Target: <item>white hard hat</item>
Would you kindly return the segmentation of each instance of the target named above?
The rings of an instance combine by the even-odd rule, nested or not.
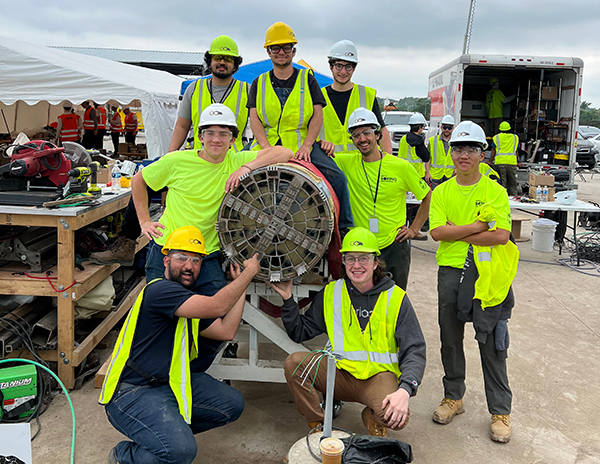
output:
[[[424,116],[420,113],[416,111],[410,118],[408,122],[409,125],[426,125],[426,120]]]
[[[200,117],[199,127],[203,127],[213,125],[228,126],[237,128],[236,119],[231,109],[224,105],[219,103],[214,103],[205,108]]]
[[[357,50],[353,42],[349,40],[341,40],[334,45],[331,50],[328,56],[329,59],[334,59],[346,61],[354,63],[358,63],[358,55]]]
[[[472,142],[480,144],[484,151],[488,146],[485,134],[482,128],[477,124],[471,121],[463,121],[454,128],[449,142],[451,146],[455,144],[460,144]]]
[[[351,132],[353,128],[357,127],[370,125],[371,126],[376,126],[376,130],[380,130],[380,125],[374,113],[366,108],[360,107],[354,110],[350,116],[347,131]]]
[[[450,125],[454,126],[455,125],[455,121],[453,116],[449,115],[447,115],[442,118],[441,123],[443,125]]]

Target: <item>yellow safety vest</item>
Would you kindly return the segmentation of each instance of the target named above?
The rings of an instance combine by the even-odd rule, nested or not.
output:
[[[450,154],[450,147],[448,148],[448,152],[446,152],[442,138],[438,135],[430,137],[429,142],[429,148],[431,156],[430,174],[433,179],[440,180],[445,176],[450,178],[454,169]],[[448,175],[448,170],[451,173]]]
[[[516,153],[519,140],[517,134],[499,133],[493,138],[496,146],[496,155],[494,159],[494,164],[513,165],[517,165],[517,158]]]
[[[268,140],[271,146],[275,146],[280,138],[282,146],[296,152],[301,146],[307,135],[309,122],[313,114],[313,103],[308,82],[309,70],[300,69],[295,84],[283,107],[272,85],[269,72],[263,74],[258,77],[256,101],[256,110],[264,129]],[[259,144],[255,141],[251,149],[260,150]]]
[[[324,315],[330,344],[333,352],[339,355],[343,358],[337,361],[337,367],[348,372],[358,379],[362,380],[367,379],[380,372],[389,371],[394,373],[399,380],[401,374],[398,364],[398,348],[395,337],[396,325],[400,309],[405,293],[402,289],[396,286],[380,294],[367,326],[363,332],[350,299],[345,281],[341,279],[330,283],[326,286],[324,296]]]
[[[422,159],[417,156],[415,148],[409,145],[406,139],[406,135],[402,137],[402,138],[399,144],[398,155],[399,158],[406,159],[415,169],[422,179],[425,175],[425,170],[424,165]]]
[[[186,318],[178,318],[175,336],[173,342],[173,351],[169,374],[169,384],[177,400],[180,413],[188,424],[191,424],[192,404],[191,377],[189,364],[197,355],[197,337],[199,325],[199,319],[191,319],[194,341],[191,356],[188,335],[188,325],[190,321]],[[119,384],[122,373],[130,354],[143,297],[145,290],[148,286],[161,279],[155,279],[146,285],[137,298],[125,321],[115,344],[99,400],[100,404],[109,404]]]
[[[479,170],[481,174],[485,176],[494,180],[499,179],[500,177],[498,173],[489,165],[487,163],[481,162],[479,165]],[[495,178],[490,177],[495,175]]]
[[[475,293],[474,298],[481,300],[482,309],[495,306],[503,302],[507,296],[511,285],[516,275],[519,257],[519,251],[517,246],[513,242],[509,241],[506,245],[497,245],[489,247],[473,245],[473,251],[475,263],[478,271],[479,276],[475,284]]]
[[[247,125],[249,111],[247,107],[247,83],[238,80],[234,80],[234,84],[231,90],[223,102],[224,105],[231,109],[235,116],[239,134],[232,148],[235,152],[242,151],[244,145],[243,143],[242,136]],[[202,111],[207,107],[213,103],[211,94],[208,87],[208,79],[196,80],[192,98],[191,112],[194,131],[194,147],[199,148],[201,145],[198,128]]]
[[[319,136],[321,140],[325,140],[333,143],[335,147],[335,152],[350,152],[359,153],[352,141],[347,129],[348,127],[349,118],[353,111],[360,107],[369,109],[373,107],[374,102],[376,95],[376,90],[365,86],[355,84],[352,89],[346,111],[345,120],[342,125],[336,111],[331,102],[325,87],[322,91],[326,101],[326,105],[323,109],[323,123]]]

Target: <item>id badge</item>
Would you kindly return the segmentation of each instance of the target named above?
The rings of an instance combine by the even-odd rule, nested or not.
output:
[[[369,230],[373,233],[377,233],[379,232],[379,228],[378,217],[376,216],[372,216],[370,217],[369,218]]]

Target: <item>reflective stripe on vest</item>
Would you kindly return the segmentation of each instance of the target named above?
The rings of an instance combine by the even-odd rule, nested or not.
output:
[[[319,133],[320,140],[325,140],[333,143],[335,152],[358,152],[347,130],[348,126],[349,118],[353,111],[360,107],[369,109],[373,107],[374,102],[376,95],[375,89],[355,84],[352,89],[346,110],[345,119],[344,123],[342,124],[335,109],[332,104],[325,87],[321,89],[326,101],[326,105],[323,109],[323,124]]]
[[[247,83],[235,79],[231,90],[223,102],[224,105],[231,109],[234,114],[239,134],[231,148],[236,152],[242,150],[244,146],[242,136],[246,128],[248,121],[247,94],[248,92]],[[194,128],[194,147],[201,147],[198,128],[200,120],[200,115],[205,108],[214,103],[208,87],[208,79],[196,80],[194,91],[192,95],[191,106],[192,124]]]
[[[121,132],[122,130],[122,121],[121,116],[119,112],[115,112],[110,120],[110,130],[113,132]]]
[[[173,350],[169,374],[169,384],[178,403],[179,411],[189,425],[191,421],[191,406],[192,402],[191,383],[191,376],[189,366],[190,358],[194,358],[197,352],[198,320],[192,320],[192,331],[194,340],[192,348],[192,357],[190,351],[188,335],[188,318],[178,318],[173,345]],[[129,313],[116,341],[102,389],[99,400],[99,404],[108,404],[114,395],[119,384],[123,370],[129,358],[134,338],[141,305],[145,291],[148,286],[161,279],[155,279],[146,285],[139,295]]]
[[[301,69],[297,76],[295,84],[284,105],[280,101],[272,86],[269,72],[263,74],[258,77],[257,88],[256,109],[263,126],[267,139],[273,147],[281,140],[281,144],[295,152],[300,148],[307,135],[308,124],[313,114],[313,103],[308,83],[309,70]]]
[[[138,127],[138,123],[134,120],[135,116],[136,118],[135,113],[131,112],[125,117],[125,131],[128,132],[134,132],[136,131]]]
[[[62,121],[62,126],[61,131],[59,135],[61,141],[77,141],[79,136],[79,116],[71,113],[72,114],[62,114],[57,117]]]
[[[422,159],[417,156],[415,147],[409,145],[406,139],[406,135],[402,137],[402,138],[399,144],[398,157],[405,159],[413,166],[421,178],[425,176],[425,170],[424,165]]]
[[[367,326],[363,332],[360,327],[355,311],[352,306],[344,280],[340,279],[327,285],[324,297],[325,318],[330,344],[334,353],[342,357],[337,363],[338,367],[345,370],[358,379],[367,379],[380,372],[385,371],[394,372],[399,379],[400,373],[398,366],[398,349],[395,338],[395,332],[398,315],[405,293],[402,289],[396,286],[380,294]]]
[[[93,120],[91,119],[90,114],[92,110],[91,106],[85,111],[84,115],[83,124],[83,128],[89,131],[90,130],[95,130],[95,125]]]
[[[101,106],[97,108],[96,109],[98,120],[98,129],[106,129],[107,116],[105,107]]]
[[[439,135],[437,135],[429,138],[429,147],[431,155],[430,175],[433,179],[440,180],[446,175],[447,169],[447,161],[450,157],[449,150],[446,152],[443,141]],[[438,153],[440,153],[440,159],[438,159]]]
[[[503,133],[495,135],[494,139],[496,146],[496,155],[494,159],[494,164],[504,164],[517,165],[516,153],[518,144],[518,137],[514,134],[506,134]]]

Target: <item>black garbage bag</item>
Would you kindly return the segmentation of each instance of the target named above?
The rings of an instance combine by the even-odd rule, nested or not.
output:
[[[342,464],[403,464],[412,462],[413,457],[410,444],[394,439],[379,437],[359,435],[352,435],[352,436],[340,439],[344,442],[345,448],[342,457]]]

